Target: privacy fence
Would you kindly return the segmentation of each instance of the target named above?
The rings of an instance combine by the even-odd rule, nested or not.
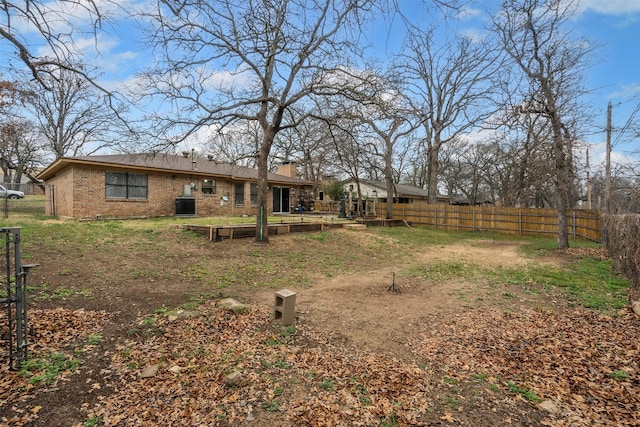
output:
[[[553,209],[466,206],[439,204],[429,204],[416,202],[409,204],[402,204],[394,203],[393,208],[393,218],[404,220],[411,224],[429,226],[448,230],[465,231],[491,231],[510,234],[523,235],[544,235],[553,236],[557,234],[558,228],[558,217],[557,210]],[[600,210],[568,210],[568,224],[570,236],[574,238],[581,238],[601,242],[602,238]],[[386,203],[375,202],[375,207],[369,206],[366,211],[378,218],[384,218],[386,214]],[[332,212],[338,213],[337,205],[328,203],[315,207]]]

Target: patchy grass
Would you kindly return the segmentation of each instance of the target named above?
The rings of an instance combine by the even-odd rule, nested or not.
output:
[[[100,344],[103,340],[104,338],[102,334],[103,333],[95,333],[93,334],[92,334],[88,337],[87,342],[90,345],[96,345]]]
[[[374,258],[377,266],[407,264],[404,273],[409,276],[435,282],[457,280],[517,285],[532,289],[532,285],[559,290],[567,296],[569,303],[612,313],[625,305],[628,281],[613,272],[613,262],[587,258],[576,258],[552,267],[543,266],[508,268],[491,268],[460,260],[452,260],[418,264],[410,254],[420,248],[481,240],[521,243],[518,250],[531,259],[556,255],[556,239],[501,235],[495,233],[453,232],[424,227],[381,227],[368,229],[366,242],[355,239],[340,251],[335,251],[342,243],[343,235],[326,231],[292,235],[293,248],[248,248],[250,260],[232,259],[224,266],[213,268],[209,259],[198,257],[188,263],[182,262],[186,255],[176,249],[176,234],[193,246],[209,244],[201,236],[181,229],[183,218],[161,218],[144,220],[79,222],[29,217],[16,220],[23,229],[23,262],[39,262],[35,254],[44,252],[76,258],[78,264],[61,266],[56,273],[66,279],[66,283],[54,286],[46,283],[32,285],[37,297],[51,300],[75,297],[91,297],[91,290],[81,284],[90,283],[96,279],[83,280],[83,259],[104,260],[97,268],[103,271],[90,272],[99,276],[105,285],[122,279],[113,275],[112,264],[121,264],[131,280],[153,282],[161,277],[173,278],[176,283],[196,283],[202,295],[234,294],[234,289],[252,287],[275,289],[294,285],[303,287],[311,285],[319,273],[329,278],[347,272],[365,271]],[[250,223],[256,220],[251,217],[217,217],[213,218],[190,218],[189,223],[206,224]],[[140,263],[118,258],[131,251],[139,252],[150,260],[157,259],[160,263]],[[599,247],[592,242],[571,241],[573,247]],[[270,221],[277,222],[282,219],[273,217]],[[514,296],[504,294],[505,299]]]
[[[613,314],[627,303],[628,280],[613,271],[613,260],[600,260],[588,257],[572,259],[552,266],[533,263],[531,267],[526,265],[515,267],[485,267],[474,263],[459,260],[437,261],[411,265],[405,270],[406,275],[431,282],[456,281],[462,280],[475,283],[487,282],[493,285],[500,284],[517,285],[523,287],[523,291],[530,294],[538,292],[532,286],[540,286],[544,288],[558,290],[566,295],[570,305],[577,305]],[[527,238],[521,248],[526,256],[536,259],[558,252],[553,247],[555,241],[537,238]],[[423,244],[441,237],[440,233],[419,231],[415,239],[424,238]],[[411,230],[402,229],[399,233],[398,240],[410,245],[418,244],[411,238]],[[518,296],[511,292],[506,292],[501,295],[510,300]],[[395,229],[385,229],[379,233],[390,236]],[[580,242],[582,247],[595,247],[591,242]],[[452,233],[453,236],[463,237],[469,234]],[[508,240],[509,236],[500,236],[503,241]],[[445,236],[442,240],[447,241],[451,236]],[[478,238],[478,234],[472,234],[472,238]]]
[[[608,377],[613,379],[615,380],[624,381],[629,379],[629,375],[626,371],[622,370],[614,370],[608,374]]]
[[[499,268],[492,271],[485,271],[488,279],[491,283],[502,283],[518,285],[525,287],[536,284],[548,289],[556,289],[565,294],[570,304],[612,313],[613,313],[626,305],[629,281],[613,271],[613,264],[611,260],[597,260],[593,258],[580,258],[558,266],[539,266],[516,268]]]
[[[69,357],[62,353],[53,353],[49,354],[44,354],[39,357],[33,357],[22,364],[19,374],[28,378],[28,383],[34,385],[42,384],[51,385],[66,371],[74,372],[82,362],[80,360]]]
[[[94,292],[89,288],[84,287],[80,288],[75,288],[65,285],[54,287],[45,282],[38,285],[30,285],[28,289],[29,293],[36,293],[37,299],[42,300],[51,300],[51,301],[73,297],[77,297],[92,298]]]
[[[326,378],[328,379],[323,379],[319,384],[320,388],[321,388],[326,391],[333,391],[334,389],[334,383],[333,379]]]
[[[439,282],[453,280],[479,280],[490,271],[488,270],[485,271],[478,265],[457,260],[440,262],[412,266],[408,270],[408,275],[432,282]]]
[[[532,390],[530,388],[518,386],[512,382],[507,382],[507,385],[510,391],[515,394],[519,394],[523,396],[527,400],[534,403],[538,403],[543,400]]]
[[[301,426],[307,418],[344,421],[353,414],[337,414],[334,408],[343,408],[345,397],[370,416],[364,425],[409,425],[416,412],[412,395],[433,400],[422,407],[423,423],[448,421],[442,408],[467,422],[478,408],[473,406],[468,381],[481,381],[488,409],[506,398],[536,402],[540,395],[554,395],[529,380],[532,376],[507,376],[501,381],[485,366],[474,366],[472,372],[491,372],[491,376],[480,374],[469,380],[462,366],[430,378],[430,366],[417,369],[378,358],[357,359],[354,354],[337,352],[340,336],[311,335],[309,324],[285,327],[274,326],[268,309],[257,322],[255,314],[233,316],[210,309],[197,318],[171,323],[161,315],[171,307],[196,308],[222,296],[245,296],[284,286],[305,286],[323,277],[368,273],[372,268],[407,272],[418,286],[431,281],[450,281],[480,285],[485,298],[493,297],[502,308],[526,294],[544,294],[548,288],[576,305],[607,311],[617,308],[628,285],[611,270],[611,262],[565,256],[554,251],[554,239],[519,238],[483,233],[452,233],[420,227],[371,228],[361,232],[315,232],[273,238],[271,246],[258,246],[249,239],[215,243],[179,227],[181,220],[109,221],[80,222],[43,219],[24,222],[24,254],[35,260],[53,254],[33,278],[49,285],[30,282],[35,294],[53,296],[55,288],[63,297],[45,300],[47,306],[63,305],[84,309],[86,305],[101,303],[119,314],[121,347],[109,349],[125,378],[154,362],[187,367],[176,380],[165,383],[184,387],[191,396],[221,392],[198,403],[209,406],[201,415],[215,414],[230,424],[246,419],[246,402],[255,400],[257,425],[268,425],[278,413],[295,409]],[[534,262],[507,268],[490,268],[479,260],[448,259],[444,261],[417,259],[416,253],[456,244],[478,246],[477,240],[503,241],[520,248]],[[55,371],[76,369],[57,355],[24,371],[41,382],[55,381]],[[635,378],[633,364],[618,362],[602,371],[608,382],[626,386]],[[213,378],[238,370],[248,375],[247,385],[231,390],[209,386]],[[84,334],[82,342],[101,346],[87,351],[99,351],[111,345],[114,330],[101,333]],[[441,350],[472,336],[479,319],[460,329],[457,337],[435,347]],[[511,332],[509,326],[527,312],[515,311],[512,315],[499,316],[485,332],[502,327]],[[79,421],[108,424],[113,413],[105,410],[94,414],[85,412]],[[143,416],[137,405],[151,392],[144,387],[133,408],[123,408],[122,416]],[[523,353],[529,348],[539,349],[533,341],[529,347],[508,346],[506,354],[535,357],[535,353]],[[475,295],[464,288],[455,295],[460,299],[476,302]],[[535,260],[556,256],[554,264],[537,266]],[[82,288],[91,284],[94,298],[82,294]],[[80,392],[88,387],[83,379],[74,384]],[[505,342],[506,334],[500,334],[492,349]],[[487,332],[478,337],[480,345],[487,345]],[[201,223],[223,222],[209,218],[193,220]],[[482,311],[480,320],[491,321],[491,316]],[[132,312],[141,314],[134,322],[127,316]],[[122,398],[114,398],[113,405],[126,404]],[[301,399],[295,403],[290,396],[300,393]],[[48,406],[55,408],[56,400],[51,396]],[[495,420],[504,420],[503,413],[495,413]],[[230,421],[235,409],[240,418]],[[491,366],[504,366],[505,358]],[[534,316],[545,317],[540,309]],[[167,417],[176,408],[167,408]],[[526,386],[518,381],[527,377]],[[574,355],[576,346],[566,353]],[[241,218],[251,223],[255,218]]]

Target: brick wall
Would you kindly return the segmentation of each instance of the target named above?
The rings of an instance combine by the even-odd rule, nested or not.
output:
[[[72,189],[73,185],[73,169],[67,169],[54,177],[54,178],[46,183],[45,193],[47,200],[45,204],[45,215],[55,215],[63,217],[73,217],[73,193]],[[55,212],[52,212],[52,197],[55,198]]]
[[[202,177],[183,174],[163,173],[148,174],[148,196],[147,200],[123,199],[107,199],[105,192],[105,170],[101,168],[73,166],[47,181],[47,187],[54,186],[55,214],[62,217],[93,218],[97,216],[107,217],[146,217],[173,216],[176,212],[176,198],[183,196],[185,184],[190,187],[191,195],[196,200],[196,216],[219,216],[256,215],[256,207],[250,204],[250,182],[244,183],[245,194],[243,206],[236,206],[234,198],[234,186],[232,181],[216,178],[215,194],[202,194]],[[47,202],[46,214],[51,214],[51,203]],[[271,213],[271,193],[268,202],[268,213]],[[126,170],[109,169],[124,172]]]

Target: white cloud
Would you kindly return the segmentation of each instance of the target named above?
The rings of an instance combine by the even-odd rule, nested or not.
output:
[[[606,159],[606,143],[603,139],[596,142],[597,143],[588,144],[590,161],[590,168],[592,171],[599,170],[604,171]],[[614,147],[611,151],[610,159],[612,168],[619,166],[628,166],[633,164],[637,164],[638,160],[635,156],[631,155],[625,151],[625,146],[620,147]],[[583,149],[582,157],[586,156],[586,155]]]
[[[209,141],[217,134],[219,125],[206,125],[200,128],[195,132],[187,137],[188,138],[176,147],[180,150],[184,150],[189,151],[194,148],[197,151],[204,152]]]
[[[582,12],[589,10],[599,13],[609,15],[622,15],[640,13],[640,1],[634,0],[581,0],[578,5],[578,10]]]
[[[117,51],[121,46],[121,40],[103,34],[99,34],[94,37],[86,37],[76,38],[73,42],[66,45],[65,48],[71,52],[74,57],[80,58],[84,58],[83,62],[94,67],[101,72],[112,73],[122,72],[124,70],[131,70],[132,62],[140,55],[132,50]],[[37,49],[36,54],[40,57],[49,57],[54,56],[50,46],[44,45]]]
[[[471,7],[466,7],[468,8],[461,9],[457,16],[458,20],[469,20],[483,15],[483,13],[480,9]]]
[[[41,24],[46,26],[52,34],[68,34],[72,28],[76,31],[81,28],[91,31],[96,20],[99,16],[105,21],[118,17],[125,17],[129,6],[129,0],[114,1],[108,0],[94,0],[90,2],[78,1],[80,2],[56,1],[43,2],[40,8],[40,15],[36,15]],[[12,17],[12,27],[19,33],[26,37],[39,32],[37,28],[25,20],[23,15],[17,15]]]
[[[622,85],[619,91],[613,92],[608,94],[607,97],[609,99],[627,99],[636,97],[640,95],[640,84],[636,83],[626,85]]]
[[[244,87],[248,85],[249,81],[249,72],[237,72],[233,73],[228,71],[214,71],[203,69],[203,74],[207,76],[205,86],[210,89],[216,90],[221,89],[227,90],[236,87]]]
[[[472,28],[468,28],[470,29],[465,29],[461,31],[460,30],[460,35],[463,37],[468,39],[473,42],[478,43],[482,42],[486,36],[485,32],[478,29]]]

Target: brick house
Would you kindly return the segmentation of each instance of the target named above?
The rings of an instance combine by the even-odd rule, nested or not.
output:
[[[194,157],[189,152],[182,156],[160,153],[150,154],[102,155],[82,157],[63,157],[58,159],[37,176],[45,183],[47,200],[44,214],[75,218],[104,217],[124,218],[129,217],[152,217],[182,215],[215,216],[228,215],[256,215],[258,169],[226,164],[220,164],[210,159]],[[268,214],[289,214],[295,205],[297,198],[312,192],[313,184],[295,177],[295,165],[287,164],[278,169],[278,174],[272,173],[268,175],[269,189]]]

